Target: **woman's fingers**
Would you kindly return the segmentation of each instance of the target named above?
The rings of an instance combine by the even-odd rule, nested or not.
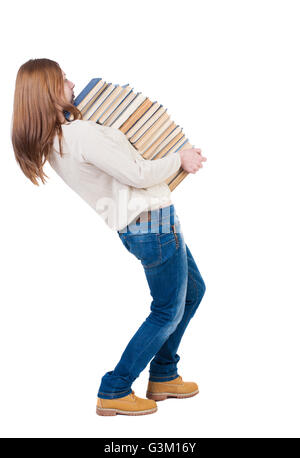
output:
[[[202,162],[205,162],[206,160],[206,158],[201,156],[202,157],[198,157],[197,159],[197,163],[201,164],[202,166]]]
[[[202,156],[202,149],[200,148],[194,148],[194,151],[199,154],[200,158],[202,161],[206,161],[207,159],[206,157]]]

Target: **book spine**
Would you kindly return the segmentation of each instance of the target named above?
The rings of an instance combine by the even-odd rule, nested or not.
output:
[[[74,100],[74,105],[77,106],[79,105],[86,96],[94,87],[100,80],[100,78],[93,78]]]

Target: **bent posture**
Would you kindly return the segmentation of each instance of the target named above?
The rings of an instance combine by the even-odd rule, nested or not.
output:
[[[171,199],[171,192],[165,181],[181,167],[189,173],[196,173],[206,159],[199,148],[190,148],[153,161],[145,160],[135,149],[120,130],[82,119],[81,113],[74,105],[74,86],[58,63],[48,59],[31,59],[20,67],[16,78],[12,130],[12,142],[16,160],[24,174],[37,186],[39,178],[45,185],[47,175],[42,171],[46,160],[66,184],[70,187],[96,211],[110,229],[115,231],[123,245],[142,265],[152,297],[149,314],[132,337],[114,368],[103,375],[98,392],[96,412],[100,415],[143,415],[157,411],[156,401],[172,398],[184,398],[194,396],[199,392],[197,383],[184,381],[178,370],[179,356],[177,352],[180,342],[189,322],[197,310],[205,291],[205,285],[191,252],[185,242],[179,219]],[[149,379],[145,398],[137,397],[132,389],[133,382],[149,363]],[[66,121],[65,112],[71,113],[73,121]]]

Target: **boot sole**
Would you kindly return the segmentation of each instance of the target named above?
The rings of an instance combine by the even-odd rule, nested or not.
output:
[[[167,392],[161,393],[155,393],[147,392],[146,395],[147,398],[152,400],[159,401],[164,400],[168,398],[178,398],[180,399],[192,397],[198,394],[200,390],[196,390],[196,391],[188,393],[171,393]]]
[[[123,415],[137,416],[138,415],[145,415],[154,413],[157,411],[157,407],[151,409],[140,411],[135,411],[137,412],[132,411],[128,411],[117,409],[102,408],[96,407],[96,411],[97,415],[102,416],[114,416],[118,414]]]

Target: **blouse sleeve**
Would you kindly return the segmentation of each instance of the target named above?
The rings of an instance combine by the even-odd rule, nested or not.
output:
[[[85,121],[80,138],[80,154],[83,161],[92,164],[106,173],[112,176],[122,183],[137,188],[146,188],[161,183],[176,172],[181,167],[181,158],[179,152],[175,153],[171,153],[166,157],[154,160],[146,160],[136,151],[127,138],[119,129],[111,127],[98,125],[97,123],[90,121]]]

